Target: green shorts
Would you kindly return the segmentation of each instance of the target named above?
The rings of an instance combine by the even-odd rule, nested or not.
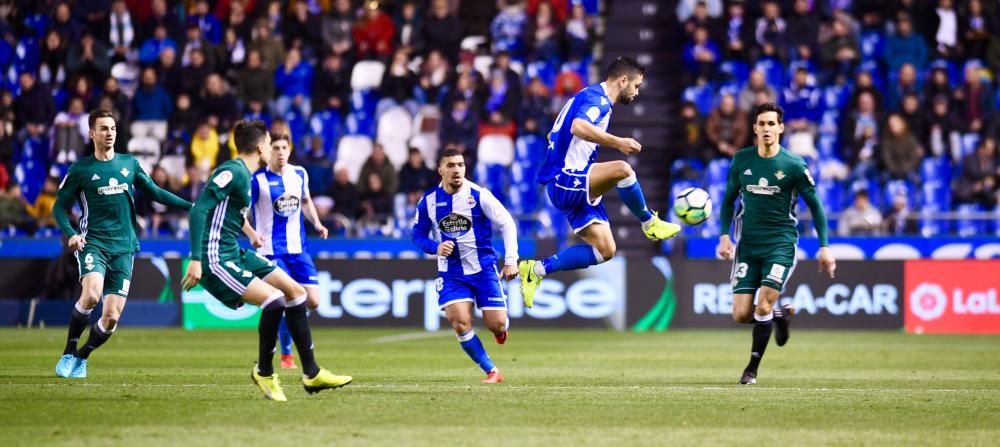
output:
[[[97,272],[103,276],[102,298],[109,295],[117,295],[127,299],[133,267],[134,253],[110,253],[88,244],[75,253],[78,262],[79,276],[81,283],[84,276]]]
[[[734,294],[753,294],[760,286],[766,286],[776,290],[781,291],[794,270],[796,259],[796,246],[792,243],[784,243],[760,245],[740,243],[737,247],[732,270],[731,281]]]
[[[235,309],[239,307],[246,292],[247,288],[254,278],[264,278],[277,268],[275,263],[252,251],[241,248],[237,257],[223,258],[217,263],[202,262],[202,276],[200,283],[209,293],[228,307]]]

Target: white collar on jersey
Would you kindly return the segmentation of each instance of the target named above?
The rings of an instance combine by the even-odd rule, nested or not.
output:
[[[607,96],[610,101],[610,95],[609,97],[606,81],[604,81],[599,84],[601,87],[606,98]]]

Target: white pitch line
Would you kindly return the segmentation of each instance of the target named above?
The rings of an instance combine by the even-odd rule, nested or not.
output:
[[[390,343],[415,340],[438,337],[450,334],[453,332],[443,331],[436,331],[432,332],[424,331],[414,332],[378,337],[371,339],[370,342],[375,343]]]

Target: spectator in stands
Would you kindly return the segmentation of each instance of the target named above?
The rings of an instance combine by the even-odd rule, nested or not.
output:
[[[31,72],[25,71],[20,74],[19,79],[20,93],[14,101],[15,127],[21,129],[28,127],[36,127],[39,134],[45,132],[55,115],[55,106],[50,92],[42,85],[37,83],[35,75]]]
[[[197,0],[194,4],[193,12],[188,18],[188,22],[189,26],[193,25],[197,27],[201,30],[201,34],[213,45],[217,45],[221,43],[223,35],[223,31],[221,23],[218,18],[211,14],[208,0]]]
[[[155,69],[147,68],[142,70],[140,87],[136,91],[133,98],[134,120],[132,126],[133,134],[144,136],[152,132],[157,135],[166,135],[166,126],[172,110],[172,100],[164,88],[158,84]]]
[[[848,103],[849,110],[856,110],[858,106],[858,99],[862,94],[866,94],[870,95],[876,108],[880,113],[883,109],[884,105],[882,92],[874,84],[872,73],[866,70],[859,70],[855,77],[851,98]]]
[[[451,111],[445,115],[442,122],[440,139],[442,146],[454,146],[468,156],[474,152],[479,138],[478,127],[478,122],[476,114],[470,111],[470,107],[468,101],[462,97],[452,102]]]
[[[851,32],[844,20],[834,20],[832,26],[832,34],[822,46],[822,57],[825,74],[824,79],[831,80],[839,75],[848,76],[854,73],[854,69],[860,60],[860,48],[855,34]],[[796,5],[808,2],[805,0],[797,0]]]
[[[939,95],[931,100],[931,109],[927,114],[925,121],[927,125],[926,136],[923,140],[928,144],[930,152],[936,156],[947,156],[958,162],[961,157],[961,127],[950,106],[950,100],[947,96]]]
[[[176,105],[172,112],[168,121],[168,126],[170,130],[170,138],[182,141],[186,144],[192,137],[202,119],[202,117],[198,110],[193,109],[191,99],[187,94],[179,94],[176,99]]]
[[[173,226],[174,221],[179,215],[165,205],[154,201],[146,194],[137,194],[135,206],[137,214],[146,221],[145,231],[144,232],[155,238],[163,231],[172,234],[178,229]],[[161,165],[155,165],[149,175],[154,183],[162,189],[170,192],[174,194],[180,194],[169,183],[169,177],[167,172]]]
[[[996,141],[991,138],[986,138],[979,142],[975,152],[968,155],[962,160],[961,171],[955,192],[955,201],[959,203],[973,203],[978,204],[985,210],[991,210],[997,204],[997,194],[1000,183],[1000,166],[998,162]]]
[[[395,19],[396,36],[393,43],[395,48],[406,47],[410,48],[413,54],[423,54],[425,46],[425,38],[423,34],[423,18],[414,0],[406,0],[401,7],[399,13]]]
[[[526,95],[524,96],[520,110],[522,115],[521,122],[533,119],[539,127],[547,131],[551,127],[550,120],[552,100],[548,87],[536,76],[529,82]]]
[[[219,61],[217,56],[219,56],[214,45],[202,35],[202,30],[194,23],[189,23],[186,28],[185,43],[181,51],[181,65],[184,67],[189,67],[193,64],[194,52],[200,52],[203,57],[203,63],[207,66],[209,70],[214,70]]]
[[[938,24],[935,35],[936,47],[935,49],[937,56],[947,59],[956,59],[959,55],[959,19],[952,0],[938,0],[937,4],[936,13]]]
[[[707,6],[702,2],[698,2],[695,7],[691,16],[683,21],[683,27],[685,34],[685,38],[689,40],[694,40],[695,31],[699,28],[705,28],[711,36],[715,36],[717,29],[715,25],[715,21],[708,13]]]
[[[67,46],[61,35],[56,30],[50,30],[46,35],[45,41],[42,50],[38,75],[38,79],[41,83],[49,85],[53,89],[57,89],[61,87],[66,79],[66,70],[65,63],[67,52]]]
[[[732,157],[736,151],[743,147],[747,140],[749,133],[748,125],[749,119],[745,112],[737,108],[735,98],[730,94],[723,94],[719,106],[712,111],[705,124],[705,133],[709,141],[718,151],[721,156]]]
[[[216,68],[215,72],[224,73],[228,79],[235,77],[237,71],[244,66],[247,54],[246,47],[243,40],[233,28],[225,28],[222,46],[222,53],[224,57],[221,58],[221,66]]]
[[[46,177],[42,190],[33,203],[29,203],[22,196],[21,198],[26,213],[34,220],[33,229],[40,229],[48,227],[55,227],[55,220],[52,214],[56,199],[56,193],[58,192],[60,179],[57,177]]]
[[[916,68],[911,64],[902,64],[899,70],[898,78],[887,87],[887,110],[891,112],[898,111],[903,97],[908,94],[919,94],[921,90],[918,80]]]
[[[574,2],[572,6],[570,18],[566,21],[567,57],[568,61],[579,61],[591,56],[593,41],[592,37],[595,33],[593,20],[587,13],[582,3]]]
[[[431,13],[425,23],[424,31],[428,50],[438,50],[453,65],[457,64],[459,51],[463,33],[462,22],[449,10],[448,0],[431,0]]]
[[[837,233],[841,237],[854,236],[874,236],[879,235],[882,229],[882,214],[871,204],[867,190],[861,189],[855,192],[853,206],[849,207],[842,212],[838,220]]]
[[[857,109],[849,113],[842,123],[840,128],[842,157],[854,170],[853,178],[866,178],[874,173],[877,156],[877,147],[879,139],[879,128],[881,121],[873,96],[867,91],[858,96]]]
[[[908,14],[899,13],[896,23],[896,33],[888,38],[884,54],[884,58],[889,72],[898,72],[904,64],[910,64],[917,68],[925,67],[928,59],[928,52],[927,45],[921,36],[914,33],[911,18]]]
[[[200,169],[192,163],[189,163],[186,168],[186,172],[184,184],[178,194],[181,197],[188,201],[192,202],[196,201],[201,193],[205,188],[205,181],[208,174]]]
[[[81,35],[83,29],[79,22],[72,16],[71,8],[69,3],[64,1],[56,5],[55,11],[52,22],[48,25],[50,30],[58,32],[64,42],[77,42]]]
[[[182,74],[181,69],[176,62],[176,51],[171,48],[165,48],[161,53],[159,58],[155,66],[157,77],[170,96],[174,97],[181,93],[181,82]]]
[[[520,59],[526,55],[525,35],[528,19],[523,2],[519,0],[502,0],[500,12],[494,17],[490,27],[494,53],[505,51]]]
[[[982,0],[969,0],[967,4],[967,13],[960,17],[959,32],[964,53],[966,59],[986,60],[991,38],[994,28],[993,17],[985,11]]]
[[[364,188],[360,191],[359,216],[359,225],[379,226],[383,225],[392,214],[393,200],[393,195],[385,186],[383,182],[383,177],[374,172],[370,172],[365,176],[364,171],[361,178]]]
[[[563,30],[562,25],[555,16],[551,4],[547,2],[538,3],[538,8],[526,31],[528,51],[532,60],[546,62],[555,65],[563,59],[561,49],[563,38]]]
[[[740,90],[739,105],[740,110],[752,110],[754,106],[758,103],[757,98],[761,94],[765,95],[767,100],[763,102],[774,102],[777,98],[774,88],[767,83],[765,76],[763,72],[755,69],[750,72],[747,84]]]
[[[20,186],[16,183],[12,183],[0,190],[0,230],[5,231],[9,231],[14,228],[24,228],[29,219],[22,198]]]
[[[242,101],[247,102],[259,102],[265,104],[269,104],[274,98],[274,74],[264,66],[260,52],[256,50],[250,50],[247,55],[247,62],[245,67],[238,72],[237,79],[237,94]]]
[[[747,63],[751,62],[751,47],[754,41],[754,26],[746,16],[745,3],[741,0],[737,0],[729,3],[727,10],[727,17],[723,29],[724,37],[723,54],[726,59],[739,61]]]
[[[399,179],[396,170],[385,154],[383,146],[379,143],[375,143],[373,147],[372,153],[362,166],[359,179],[368,179],[370,174],[376,174],[380,179],[380,188],[391,197],[397,191]],[[366,193],[370,183],[366,180],[359,185],[359,189],[362,194]]]
[[[91,79],[103,82],[110,71],[110,61],[106,47],[97,41],[92,33],[86,30],[83,34],[78,44],[71,46],[67,54],[66,66],[67,72],[67,76],[85,76]]]
[[[201,49],[196,49],[191,52],[191,59],[190,64],[182,69],[178,81],[178,88],[180,93],[185,93],[193,98],[198,97],[200,92],[204,85],[206,79],[213,71],[206,61],[206,53]]]
[[[723,6],[723,0],[680,0],[675,11],[679,21],[684,22],[692,15],[699,4],[703,4],[706,8],[706,10],[711,17],[716,18],[722,14]],[[743,0],[735,0],[740,2]]]
[[[820,21],[814,6],[819,2],[812,2],[808,0],[794,0],[792,13],[787,21],[787,25],[789,44],[792,48],[804,45],[812,49],[818,49],[818,37],[820,33]],[[837,24],[840,20],[833,20],[833,27],[836,28]],[[836,35],[836,29],[834,29],[834,35]],[[846,27],[846,24],[840,23]]]
[[[411,205],[416,203],[425,191],[434,186],[437,181],[434,171],[427,167],[422,154],[417,148],[410,148],[409,151],[407,162],[401,169],[399,173],[399,192],[407,195],[407,203]]]
[[[346,55],[353,47],[352,34],[355,16],[350,0],[334,0],[333,5],[333,10],[327,15],[323,17],[322,22],[321,36],[323,45],[325,52],[330,52],[342,56]]]
[[[228,130],[240,116],[236,97],[230,92],[227,84],[220,75],[213,73],[207,77],[206,81],[199,104],[201,113],[206,117],[213,117],[217,120],[219,129]]]
[[[318,136],[312,136],[309,140],[309,150],[297,156],[297,160],[307,172],[309,181],[309,191],[315,191],[318,193],[327,191],[332,181],[333,171],[333,163],[327,156],[322,138]]]
[[[111,11],[109,15],[110,29],[109,40],[113,52],[112,63],[123,62],[130,59],[134,61],[134,45],[136,41],[136,31],[133,24],[132,16],[127,7],[125,0],[114,0],[111,4]]]
[[[953,89],[949,77],[946,63],[941,64],[935,63],[932,67],[929,80],[924,87],[923,98],[933,98],[940,95],[947,96],[951,96]]]
[[[318,49],[322,42],[320,26],[321,26],[321,19],[316,15],[310,12],[308,3],[305,1],[296,1],[293,6],[291,15],[286,19],[286,25],[283,31],[284,39],[286,48],[299,48],[306,59],[313,58],[318,54]]]
[[[897,113],[893,113],[887,118],[887,132],[882,135],[881,144],[879,150],[884,167],[886,176],[891,179],[904,179],[916,183],[919,179],[917,172],[921,160],[924,154],[924,149],[907,126],[905,120]]]
[[[305,118],[311,115],[311,104],[310,95],[313,79],[313,66],[307,61],[303,61],[298,49],[292,48],[287,52],[284,65],[279,66],[275,74],[275,85],[279,95],[275,103],[275,110],[278,115],[285,115],[294,105]]]
[[[153,36],[146,40],[142,45],[139,51],[139,62],[143,64],[150,64],[159,59],[161,54],[165,48],[172,48],[176,50],[177,46],[175,42],[169,37],[166,26],[160,24],[154,29]]]
[[[216,166],[221,148],[218,134],[216,128],[211,121],[206,119],[199,126],[192,138],[191,145],[191,164],[197,167],[200,172],[199,178],[203,177],[212,170]]]
[[[499,70],[494,70],[491,74],[489,86],[482,101],[481,119],[489,120],[494,113],[499,114],[500,119],[495,121],[498,124],[503,124],[513,120],[519,102],[512,92],[513,88],[508,83],[508,79],[505,73]]]
[[[220,15],[217,10],[216,15],[220,17],[226,17],[224,27],[234,29],[237,35],[245,43],[250,42],[253,37],[253,23],[249,19],[247,13],[247,7],[242,0],[232,0],[229,4],[230,7],[228,13]],[[224,2],[221,2],[217,5],[220,5]]]
[[[88,104],[84,104],[85,109],[94,109],[99,108],[98,104],[102,98],[109,98],[113,104],[112,110],[119,112],[119,116],[115,118],[117,125],[123,128],[118,131],[121,133],[123,129],[127,129],[132,119],[132,112],[131,99],[121,89],[118,80],[113,77],[105,79],[103,91]]]
[[[981,66],[976,62],[968,62],[965,69],[965,79],[963,85],[955,91],[954,99],[956,103],[956,108],[960,121],[966,125],[965,132],[970,133],[980,133],[983,129],[987,119],[995,110],[995,93],[989,82],[983,82],[983,76],[980,72]]]
[[[416,113],[416,104],[413,100],[414,89],[417,84],[417,80],[416,75],[408,68],[409,60],[409,53],[408,49],[402,48],[395,51],[391,62],[383,76],[381,84],[379,88],[379,92],[383,99],[388,104],[406,106],[410,109],[411,113]],[[384,106],[378,107],[383,110]]]
[[[707,144],[705,136],[703,131],[704,127],[704,122],[694,103],[687,101],[683,103],[680,113],[680,118],[681,138],[679,142],[679,152],[680,158],[689,159],[697,159],[705,163],[714,158],[717,154],[716,149]]]
[[[811,141],[815,137],[821,114],[821,92],[810,82],[810,74],[805,67],[800,66],[795,72],[791,85],[783,91],[782,100],[785,109],[786,137],[790,146],[792,142],[802,143],[807,140]],[[811,149],[803,148],[797,152],[801,154],[815,151],[815,147]],[[808,135],[808,139],[796,134]],[[794,151],[797,151],[794,147],[788,147]]]
[[[89,139],[89,131],[88,116],[82,99],[74,97],[70,101],[67,110],[58,113],[54,119],[51,130],[52,136],[52,150],[50,154],[50,161],[58,161],[68,164],[76,161],[84,155],[85,146]]]
[[[432,50],[428,54],[420,69],[418,76],[418,84],[415,91],[415,97],[419,103],[424,104],[440,105],[444,103],[449,93],[449,84],[452,75],[450,66],[439,50]]]
[[[322,67],[315,76],[312,91],[315,111],[329,109],[336,110],[342,113],[346,113],[351,93],[350,80],[350,73],[345,66],[343,57],[334,52],[324,56]],[[326,142],[330,144],[335,144],[335,142]]]
[[[355,23],[353,31],[353,39],[356,49],[356,53],[359,60],[374,59],[388,61],[393,53],[393,41],[395,34],[395,26],[392,21],[381,9],[377,1],[368,1],[363,8],[364,12],[361,18]]]
[[[756,24],[755,33],[756,40],[761,49],[762,56],[775,58],[782,62],[787,61],[787,25],[785,21],[781,16],[780,7],[776,0],[766,0],[762,6],[763,16],[757,20]]]
[[[889,236],[910,235],[917,234],[919,231],[917,216],[911,210],[909,206],[908,199],[905,193],[896,193],[891,199],[891,208],[884,218],[883,222],[884,226],[884,234]]]
[[[920,98],[914,94],[907,94],[903,99],[900,114],[913,134],[919,141],[923,142],[927,141],[928,130],[926,120],[926,115],[921,109],[921,105]]]
[[[715,43],[710,40],[708,30],[703,27],[697,27],[693,33],[693,40],[685,46],[683,57],[685,67],[689,74],[688,78],[693,79],[699,77],[712,78],[720,57],[720,53],[718,48]]]
[[[285,60],[285,50],[281,40],[273,35],[271,26],[269,22],[266,18],[260,18],[256,23],[255,30],[256,32],[254,38],[248,47],[248,50],[256,50],[261,54],[263,68],[270,70],[276,70],[279,65]]]
[[[355,185],[350,182],[349,175],[347,168],[337,163],[334,167],[334,180],[327,191],[326,195],[332,198],[334,202],[333,213],[352,220],[357,218],[360,206],[359,201],[360,195]],[[340,224],[340,229],[344,226]]]

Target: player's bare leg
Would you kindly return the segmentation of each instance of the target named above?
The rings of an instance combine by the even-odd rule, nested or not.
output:
[[[62,356],[56,366],[55,370],[57,375],[63,377],[74,377],[73,373],[80,361],[78,357],[78,342],[88,325],[91,313],[100,300],[105,276],[99,272],[85,274],[81,279],[81,294],[73,309],[69,325],[66,345]]]
[[[509,319],[506,310],[483,310],[483,319],[488,329],[493,333],[497,343],[501,345],[505,343],[508,337]]]
[[[493,363],[472,327],[473,309],[473,301],[462,301],[450,304],[445,307],[445,315],[457,336],[461,347],[472,360],[487,374],[487,378],[483,379],[483,383],[498,383],[503,381],[503,376]]]
[[[627,162],[619,161],[592,164],[588,178],[590,184],[589,191],[589,198],[591,202],[602,196],[613,188],[617,188],[621,199],[628,207],[633,214],[642,224],[642,229],[647,238],[654,241],[668,239],[677,235],[681,229],[679,225],[663,221],[653,212],[649,210],[646,204],[643,193],[633,169]]]

